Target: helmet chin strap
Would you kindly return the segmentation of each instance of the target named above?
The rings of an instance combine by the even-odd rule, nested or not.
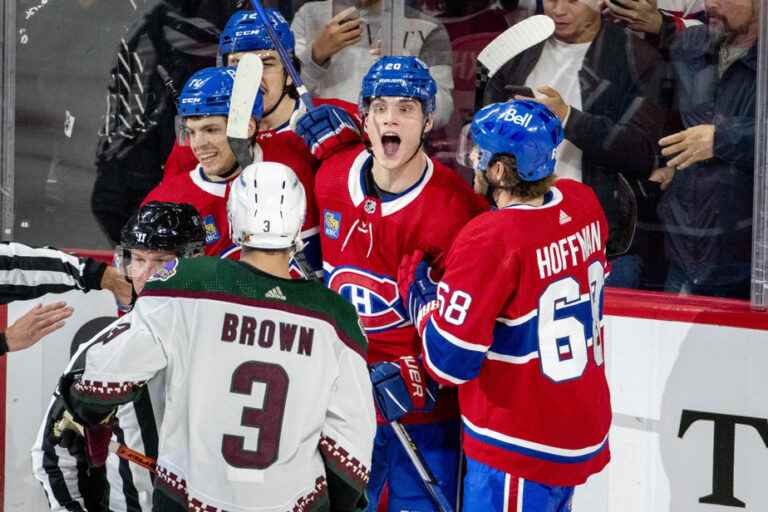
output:
[[[287,93],[287,82],[288,76],[284,71],[284,75],[281,94],[279,98],[275,104],[267,111],[262,113],[262,119],[266,118],[274,112],[280,105],[282,101],[285,97]]]

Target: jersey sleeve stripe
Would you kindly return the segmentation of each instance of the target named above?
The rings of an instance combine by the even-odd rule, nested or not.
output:
[[[485,358],[487,347],[464,342],[440,329],[436,325],[433,317],[428,321],[424,334],[424,348],[430,368],[441,378],[455,384],[460,384],[476,376]],[[471,345],[471,349],[465,348]]]
[[[532,457],[559,463],[580,463],[595,457],[607,446],[608,438],[608,432],[599,443],[579,449],[570,449],[552,446],[512,437],[490,429],[476,426],[467,417],[462,415],[462,420],[464,424],[464,430],[466,434],[486,444]]]

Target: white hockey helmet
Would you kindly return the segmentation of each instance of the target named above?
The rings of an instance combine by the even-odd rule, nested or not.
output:
[[[245,246],[260,249],[283,249],[300,248],[300,236],[306,210],[306,202],[305,189],[296,175],[288,166],[275,162],[259,162],[248,165],[232,183],[228,201],[228,215],[230,226],[230,235],[233,242]]]

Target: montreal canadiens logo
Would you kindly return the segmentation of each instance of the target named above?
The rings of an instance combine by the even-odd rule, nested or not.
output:
[[[361,321],[367,333],[376,333],[403,326],[407,324],[406,316],[400,300],[396,281],[386,277],[352,267],[338,267],[330,273],[328,280],[328,287],[339,294],[356,308]]]

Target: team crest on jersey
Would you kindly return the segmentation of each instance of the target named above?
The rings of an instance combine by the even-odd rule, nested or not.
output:
[[[340,234],[341,224],[341,215],[340,213],[328,210],[324,210],[323,215],[324,223],[324,234],[329,238],[334,239],[338,239]]]
[[[366,333],[376,333],[403,326],[407,323],[407,316],[400,300],[396,281],[385,276],[379,275],[354,267],[337,267],[328,277],[328,287],[342,296],[356,308],[360,319]]]
[[[210,214],[203,218],[203,224],[205,231],[206,240],[205,241],[207,245],[209,245],[221,239],[221,236],[217,228],[213,214]]]
[[[174,258],[174,259],[163,264],[162,268],[157,272],[152,275],[148,280],[148,282],[162,281],[166,281],[174,276],[176,273],[179,262],[178,258]]]

